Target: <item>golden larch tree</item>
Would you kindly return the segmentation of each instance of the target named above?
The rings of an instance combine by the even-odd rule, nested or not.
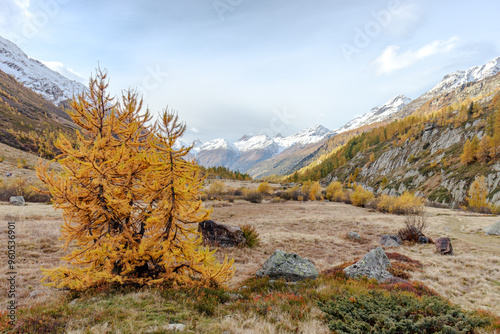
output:
[[[466,199],[468,203],[468,207],[474,210],[479,210],[483,208],[488,207],[488,203],[487,198],[488,193],[485,176],[478,176],[472,183],[469,189]]]
[[[484,135],[480,141],[477,153],[477,157],[480,162],[486,162],[488,159],[490,155],[491,141],[492,143],[491,137],[487,135]]]
[[[151,117],[149,111],[142,112],[142,101],[134,90],[124,91],[118,103],[107,92],[108,85],[107,74],[99,69],[95,77],[90,79],[88,91],[81,94],[71,104],[70,116],[81,129],[74,143],[62,134],[55,144],[62,153],[54,159],[62,166],[63,171],[57,175],[41,162],[37,167],[37,175],[49,188],[55,207],[63,210],[62,238],[65,250],[72,249],[63,259],[69,262],[70,266],[44,270],[45,280],[55,287],[79,290],[103,284],[148,285],[167,283],[205,286],[221,284],[232,277],[232,262],[226,258],[221,264],[216,259],[213,251],[201,246],[202,239],[196,229],[198,223],[208,218],[210,211],[203,208],[199,195],[203,180],[195,163],[185,158],[191,148],[174,146],[185,131],[185,125],[179,123],[178,116],[166,109],[155,124],[149,125]]]
[[[467,139],[464,145],[463,152],[461,156],[460,155],[460,160],[463,165],[467,165],[473,162],[474,160],[475,153],[471,142],[469,139]]]

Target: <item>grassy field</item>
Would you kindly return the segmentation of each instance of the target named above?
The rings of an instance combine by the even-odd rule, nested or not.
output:
[[[24,309],[55,310],[60,314],[69,314],[65,321],[65,330],[72,333],[167,332],[160,314],[168,315],[167,321],[185,323],[191,332],[210,333],[313,333],[329,333],[326,318],[313,301],[308,301],[305,292],[315,295],[331,290],[331,281],[326,278],[302,287],[283,285],[266,298],[291,298],[292,310],[283,309],[262,313],[250,312],[238,302],[226,301],[213,309],[204,300],[196,302],[197,293],[178,291],[178,295],[172,296],[172,292],[154,290],[126,291],[109,294],[96,292],[87,296],[74,296],[66,292],[43,286],[40,281],[42,277],[41,267],[49,268],[63,264],[60,260],[62,256],[59,227],[62,221],[61,214],[46,204],[29,204],[23,207],[15,207],[3,202],[0,206],[1,225],[0,246],[7,248],[7,221],[16,221],[16,231],[18,280],[16,284],[18,304]],[[208,201],[205,205],[214,206],[212,220],[233,225],[253,224],[260,234],[261,246],[252,249],[244,248],[219,249],[218,254],[221,258],[226,254],[235,259],[235,275],[227,287],[229,293],[241,294],[241,286],[251,284],[269,284],[249,281],[275,249],[281,249],[311,259],[320,272],[363,255],[377,246],[380,235],[386,233],[394,234],[403,225],[404,217],[333,202],[301,202],[291,201],[280,203],[265,202],[258,204],[237,200],[233,203]],[[482,235],[481,229],[497,221],[497,217],[476,215],[444,209],[427,208],[429,226],[426,234],[433,238],[447,236],[451,238],[455,252],[454,256],[442,256],[435,253],[434,245],[408,245],[387,251],[396,251],[423,263],[423,269],[412,273],[411,279],[420,281],[466,310],[485,310],[500,316],[500,237]],[[305,316],[293,308],[299,295],[304,299]],[[362,236],[362,241],[352,241],[344,237],[349,230],[357,232]],[[215,306],[224,298],[212,291],[207,293]],[[0,252],[3,271],[7,273],[6,252]],[[7,281],[1,280],[0,287],[1,291],[7,291]],[[6,306],[7,296],[1,293],[0,303]],[[256,288],[253,298],[264,295]],[[279,325],[286,323],[293,324],[288,327]],[[302,289],[300,293],[292,289]],[[72,322],[71,317],[79,319]]]

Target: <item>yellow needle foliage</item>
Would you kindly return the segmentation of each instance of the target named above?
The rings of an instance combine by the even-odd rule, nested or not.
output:
[[[56,175],[41,161],[37,167],[37,175],[49,188],[55,207],[63,210],[62,238],[65,242],[64,250],[72,250],[62,259],[69,262],[70,266],[44,270],[45,279],[53,286],[79,290],[104,284],[137,285],[170,284],[206,286],[220,284],[230,279],[233,273],[233,261],[226,258],[222,263],[217,262],[213,251],[201,246],[201,238],[196,229],[198,223],[208,218],[210,211],[203,208],[199,195],[203,180],[195,163],[185,159],[191,147],[174,148],[175,143],[185,130],[185,125],[179,123],[177,116],[165,109],[160,120],[153,125],[149,125],[150,117],[149,111],[141,113],[142,101],[134,90],[124,91],[118,103],[106,92],[108,85],[107,74],[99,69],[95,78],[90,78],[89,91],[81,94],[71,105],[73,109],[69,112],[73,120],[81,129],[74,143],[61,134],[55,145],[62,152],[55,160],[62,165],[64,171]]]

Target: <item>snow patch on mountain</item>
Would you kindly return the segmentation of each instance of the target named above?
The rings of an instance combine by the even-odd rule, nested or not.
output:
[[[230,143],[226,140],[222,138],[218,138],[213,140],[212,140],[203,144],[199,147],[198,152],[201,151],[211,151],[220,149],[233,151],[238,152],[238,150],[234,145]]]
[[[320,141],[328,136],[330,130],[325,127],[321,125],[315,125],[315,126],[305,129],[296,134],[286,137],[276,136],[273,140],[280,146],[285,149],[297,144],[304,145],[315,143]]]
[[[0,36],[0,70],[8,74],[13,76],[16,80],[40,95],[47,100],[52,102],[57,105],[64,100],[72,98],[74,94],[78,94],[85,89],[84,85],[76,81],[68,79],[59,73],[52,70],[39,61],[28,57],[18,46]]]
[[[380,107],[374,107],[368,112],[362,115],[355,118],[340,128],[332,131],[333,134],[337,134],[355,129],[365,125],[367,125],[378,122],[388,119],[392,115],[396,113],[400,110],[407,104],[412,100],[404,95],[398,95],[385,103]]]
[[[258,135],[251,137],[245,136],[240,139],[234,143],[234,146],[238,148],[242,152],[246,152],[252,150],[260,149],[264,149],[276,143],[274,140],[266,135]]]
[[[421,96],[427,98],[433,97],[450,91],[464,84],[481,80],[493,75],[497,74],[500,70],[500,56],[494,59],[483,65],[475,66],[464,71],[460,70],[446,75],[440,82],[429,91]]]

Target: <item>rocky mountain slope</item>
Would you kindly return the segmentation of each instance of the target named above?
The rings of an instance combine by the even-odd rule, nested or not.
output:
[[[47,100],[57,105],[63,101],[72,98],[74,94],[78,94],[86,87],[78,82],[69,79],[50,69],[39,61],[28,57],[18,46],[0,36],[0,70],[14,77],[21,84],[39,94]]]
[[[74,132],[74,124],[67,113],[16,81],[13,77],[0,70],[0,142],[4,143],[12,147],[28,151],[48,157],[53,156],[53,142],[59,131],[70,133]]]
[[[340,128],[333,131],[332,130],[333,134],[337,134],[358,128],[367,125],[374,123],[383,121],[389,119],[393,115],[400,111],[406,105],[411,102],[411,99],[403,95],[398,95],[387,102],[380,107],[376,107],[372,108],[369,112],[361,116],[355,118]]]
[[[476,136],[478,148],[482,145],[480,141],[487,135],[492,139],[495,134],[493,125],[496,114],[500,115],[500,94],[496,99],[496,105],[491,101],[500,91],[500,73],[477,82],[466,83],[449,92],[434,98],[414,114],[428,117],[403,131],[404,126],[400,127],[395,136],[358,152],[344,165],[332,171],[323,181],[326,184],[334,180],[346,181],[357,167],[360,171],[357,181],[375,192],[391,194],[401,194],[407,190],[415,191],[432,201],[456,206],[463,205],[470,185],[478,175],[484,175],[487,180],[489,198],[493,203],[500,204],[500,162],[498,157],[492,156],[482,159],[477,158],[467,165],[460,161],[466,139],[472,142]],[[441,109],[441,116],[429,116]],[[403,134],[409,129],[413,132],[407,137]]]
[[[466,70],[459,70],[452,73],[448,74],[437,84],[433,88],[416,99],[412,101],[402,108],[398,113],[394,114],[393,118],[401,118],[409,115],[433,98],[452,91],[469,83],[477,82],[494,75],[500,71],[500,57],[497,57],[483,65],[475,66]]]

